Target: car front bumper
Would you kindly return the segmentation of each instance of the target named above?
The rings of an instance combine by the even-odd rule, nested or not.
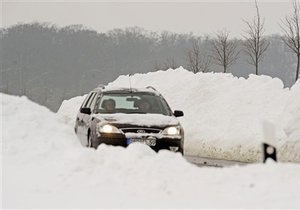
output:
[[[102,143],[109,145],[120,146],[126,147],[130,144],[135,142],[131,140],[138,139],[140,139],[142,142],[146,144],[146,140],[155,140],[155,145],[149,145],[153,150],[158,151],[162,149],[165,149],[174,151],[178,151],[182,153],[183,153],[183,138],[181,137],[173,138],[169,138],[164,136],[156,135],[148,135],[142,136],[140,135],[136,136],[132,135],[116,134],[101,134],[100,136],[96,137],[97,138],[93,140],[93,145],[95,148]]]

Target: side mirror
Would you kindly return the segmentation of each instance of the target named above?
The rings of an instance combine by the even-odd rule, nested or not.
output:
[[[82,113],[90,115],[91,113],[91,109],[89,108],[81,108],[80,111]]]
[[[176,117],[180,117],[185,115],[184,114],[183,111],[175,110],[174,112],[174,116]]]

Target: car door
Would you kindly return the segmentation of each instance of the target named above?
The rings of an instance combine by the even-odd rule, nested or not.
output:
[[[83,114],[83,118],[82,135],[83,141],[87,146],[88,144],[88,131],[90,127],[91,115],[92,114]],[[90,97],[87,101],[85,105],[85,108],[90,108],[92,112],[93,110],[93,105],[96,98],[97,94],[96,92],[92,92]]]
[[[82,108],[86,107],[88,102],[92,95],[92,93],[90,93],[85,99],[81,106],[76,118],[76,124],[75,128],[78,136],[82,144],[85,145],[84,132],[83,134],[84,128],[84,118],[86,114],[80,112],[81,108]]]

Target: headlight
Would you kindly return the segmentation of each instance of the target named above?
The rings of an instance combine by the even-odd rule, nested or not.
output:
[[[105,124],[103,125],[98,125],[97,128],[98,126],[98,131],[101,133],[120,133],[120,130],[114,126],[113,126],[109,124]]]
[[[165,128],[162,132],[163,135],[168,135],[172,136],[176,135],[180,135],[180,127],[178,126],[173,126]]]

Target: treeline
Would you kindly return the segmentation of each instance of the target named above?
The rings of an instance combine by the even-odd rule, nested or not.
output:
[[[113,80],[122,74],[140,73],[159,70],[164,70],[181,66],[194,72],[202,71],[209,72],[224,72],[224,67],[217,62],[214,46],[218,43],[218,37],[199,37],[192,34],[177,34],[169,32],[158,33],[145,30],[137,27],[111,30],[105,33],[100,33],[80,25],[74,25],[61,28],[51,24],[43,23],[34,23],[30,24],[20,24],[0,29],[1,61],[1,92],[17,95],[25,95],[37,102],[48,107],[52,110],[57,110],[63,100],[68,98],[86,93],[99,84],[105,84]],[[259,65],[259,73],[280,78],[287,87],[295,83],[295,70],[297,63],[295,58],[284,42],[280,35],[265,37],[269,44],[264,56]],[[243,49],[246,40],[227,39],[235,43],[234,49],[236,53],[233,62],[226,67],[226,71],[238,76],[246,77],[250,74],[255,73],[255,68],[249,64],[247,54]]]

